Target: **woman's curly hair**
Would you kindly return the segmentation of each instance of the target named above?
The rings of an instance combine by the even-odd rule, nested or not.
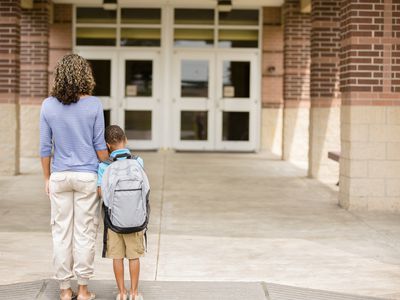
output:
[[[80,96],[85,95],[91,95],[95,86],[95,83],[90,64],[82,57],[76,54],[68,54],[59,60],[55,69],[54,75],[54,80],[51,92],[51,96],[55,97],[63,104],[68,105],[79,101]]]

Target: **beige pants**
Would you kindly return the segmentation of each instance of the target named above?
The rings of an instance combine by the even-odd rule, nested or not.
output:
[[[93,275],[94,268],[95,244],[99,221],[99,210],[100,204],[97,194],[97,174],[86,172],[53,172],[50,177],[51,220],[53,241],[53,262],[55,269],[55,278],[60,281],[60,289],[66,289],[70,287],[70,281],[75,274],[80,285],[87,285],[89,280]]]

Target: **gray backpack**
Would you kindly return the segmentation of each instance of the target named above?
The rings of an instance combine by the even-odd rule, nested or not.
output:
[[[149,220],[150,208],[149,201],[150,187],[148,178],[141,164],[137,161],[137,157],[133,157],[128,153],[121,154],[104,162],[109,165],[104,172],[101,187],[102,191],[104,214],[104,241],[103,256],[105,256],[107,237],[107,230],[108,228],[117,233],[130,233],[142,231],[146,231]],[[125,158],[127,159],[117,160],[120,158]]]

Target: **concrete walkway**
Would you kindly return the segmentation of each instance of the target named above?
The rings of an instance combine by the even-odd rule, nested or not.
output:
[[[162,153],[142,153],[152,186],[152,210],[148,254],[142,261],[141,279],[150,283],[155,281],[194,282],[262,282],[365,296],[400,299],[400,215],[349,212],[337,207],[337,186],[323,184],[305,177],[305,171],[285,162],[269,158],[261,154],[217,154],[160,152]],[[49,203],[43,193],[43,185],[37,161],[28,160],[23,162],[25,174],[17,177],[0,177],[0,285],[46,279],[52,276],[51,258],[52,250],[49,228]],[[113,280],[110,261],[102,259],[99,254],[96,259],[96,280]],[[97,251],[100,255],[101,237],[99,234]]]

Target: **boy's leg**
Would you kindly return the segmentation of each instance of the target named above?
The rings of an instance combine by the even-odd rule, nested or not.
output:
[[[138,295],[138,285],[140,269],[140,262],[139,258],[135,259],[129,259],[129,267],[131,283],[130,294],[135,296]]]
[[[126,295],[126,292],[124,282],[124,266],[123,259],[113,259],[113,268],[116,281],[120,296],[125,295]],[[121,298],[121,300],[123,299],[125,300],[125,298]]]

